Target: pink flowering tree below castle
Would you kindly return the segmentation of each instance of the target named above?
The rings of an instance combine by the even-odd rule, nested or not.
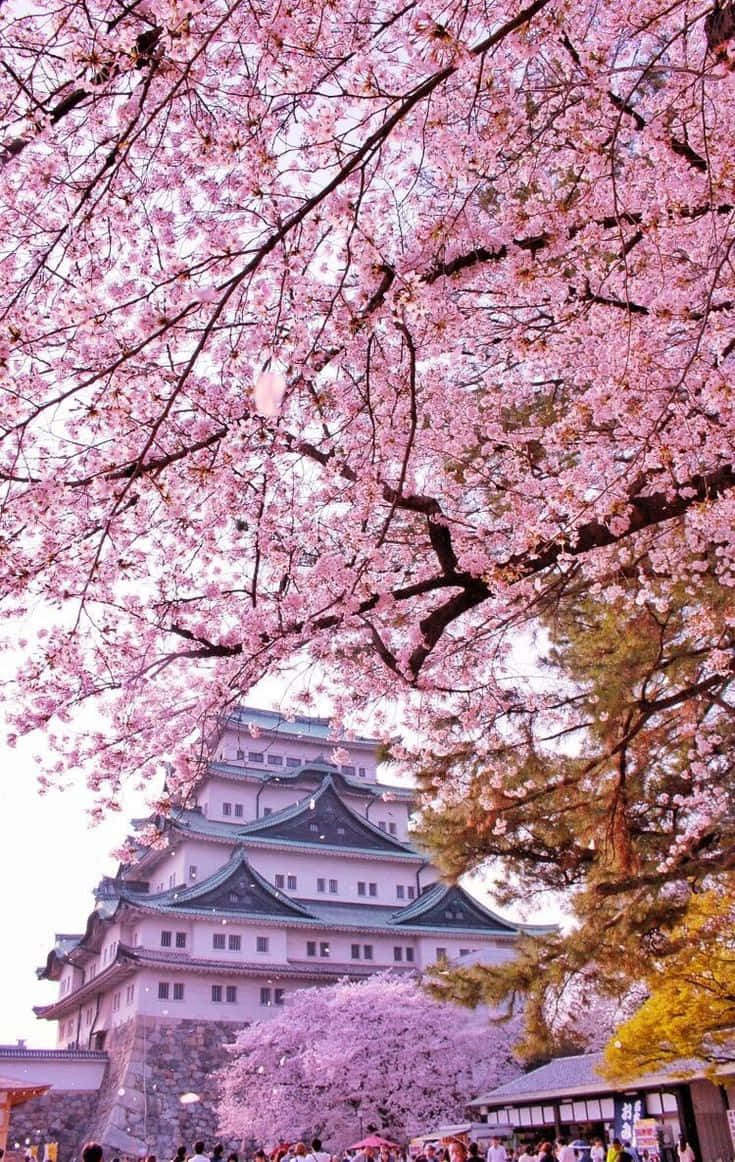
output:
[[[478,1092],[489,1090],[517,1072],[510,1057],[510,1043],[517,1024],[491,1024],[452,1005],[431,1000],[415,982],[381,974],[357,984],[343,982],[333,986],[299,991],[277,1017],[243,1029],[231,1050],[234,1059],[221,1073],[220,1131],[266,1144],[319,1134],[328,1150],[339,1151],[371,1131],[401,1142],[422,1129],[466,1120],[465,1103]]]

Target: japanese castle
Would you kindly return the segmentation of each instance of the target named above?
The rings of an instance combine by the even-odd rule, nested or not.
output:
[[[59,982],[58,1000],[36,1010],[40,1017],[57,1022],[59,1050],[107,1050],[118,1027],[143,1016],[157,1024],[181,1021],[249,1023],[277,1013],[292,990],[348,979],[358,980],[378,971],[419,972],[435,961],[479,953],[485,963],[507,959],[522,928],[496,916],[459,886],[444,884],[426,856],[411,844],[409,825],[414,796],[409,788],[384,784],[376,774],[376,742],[364,738],[340,740],[337,753],[326,720],[301,717],[288,721],[276,713],[242,707],[231,712],[222,727],[212,758],[191,802],[156,820],[161,838],[151,845],[138,844],[135,857],[97,887],[95,905],[82,934],[60,934],[39,976]]]

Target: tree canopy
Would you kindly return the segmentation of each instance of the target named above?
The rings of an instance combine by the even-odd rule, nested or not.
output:
[[[513,1025],[488,1026],[455,1006],[430,999],[414,981],[379,973],[365,982],[299,990],[275,1018],[255,1023],[241,1032],[231,1051],[234,1059],[222,1072],[221,1129],[237,1137],[255,1138],[265,1144],[318,1134],[332,1151],[344,1149],[370,1130],[403,1141],[421,1129],[464,1120],[467,1095],[494,1087],[514,1074],[509,1051]]]
[[[733,454],[733,6],[728,2],[547,0],[447,3],[429,10],[410,2],[224,0],[10,0],[0,30],[2,274],[0,591],[11,615],[45,608],[45,623],[20,644],[18,731],[47,728],[61,769],[83,767],[108,807],[126,773],[143,779],[166,758],[171,792],[187,788],[202,758],[193,737],[260,679],[315,666],[300,705],[329,687],[336,721],[394,729],[396,707],[409,740],[401,757],[435,756],[423,780],[427,799],[462,853],[443,852],[451,872],[474,860],[509,860],[508,884],[576,891],[578,915],[595,916],[579,946],[620,967],[628,938],[655,944],[667,919],[684,916],[691,891],[734,865],[732,778],[727,741],[732,714],[735,461]],[[546,681],[517,669],[518,634],[549,633],[559,656]],[[105,716],[83,737],[68,722],[89,701]]]

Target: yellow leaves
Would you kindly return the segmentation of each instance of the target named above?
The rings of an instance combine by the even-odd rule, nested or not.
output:
[[[663,961],[641,958],[640,971],[650,990],[650,995],[633,1016],[618,1029],[606,1048],[603,1071],[612,1081],[627,1081],[644,1073],[675,1066],[677,1062],[693,1058],[715,1067],[718,1060],[735,1058],[735,947],[732,934],[735,909],[731,898],[735,877],[730,877],[730,882],[715,890],[692,895],[685,915],[670,934],[678,949]]]

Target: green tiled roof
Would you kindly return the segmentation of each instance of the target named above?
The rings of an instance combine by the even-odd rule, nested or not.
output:
[[[220,912],[264,916],[312,918],[308,910],[275,888],[249,864],[244,850],[240,848],[224,866],[201,882],[187,887],[175,888],[152,895],[122,889],[119,900],[130,903],[139,903],[165,911],[176,910],[211,912],[215,910]]]

